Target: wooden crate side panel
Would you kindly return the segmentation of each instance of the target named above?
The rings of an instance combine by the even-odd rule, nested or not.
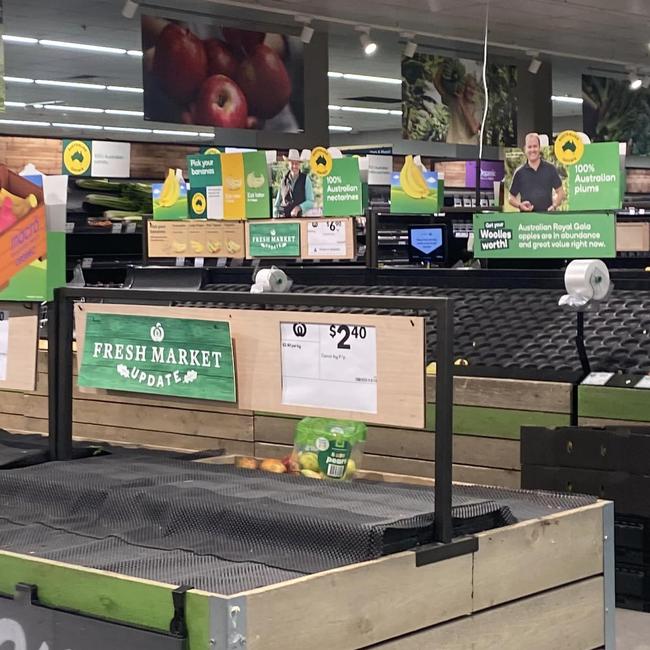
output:
[[[622,420],[601,418],[581,417],[578,421],[579,426],[598,427],[617,426],[643,427],[647,428],[650,424],[648,422],[644,422],[629,420]]]
[[[650,423],[650,401],[647,391],[627,388],[617,388],[590,386],[579,386],[578,411],[580,417],[600,418],[616,420],[628,420],[643,423]]]
[[[471,584],[472,556],[468,555],[418,568],[415,564],[415,554],[410,552],[391,556],[374,561],[334,570],[247,593],[248,650],[332,650],[354,650],[449,619],[469,614],[471,607]]]
[[[555,413],[571,413],[571,385],[566,383],[537,381],[530,381],[477,377],[455,376],[454,381],[454,403],[458,405],[497,408],[513,410],[525,410]],[[427,402],[435,403],[435,390],[436,380],[435,375],[427,375]]]
[[[370,471],[433,478],[435,474],[435,463],[430,461],[368,454],[364,454],[362,469]],[[453,469],[453,481],[513,488],[520,488],[520,471],[454,464]],[[292,446],[264,443],[255,443],[255,453],[257,457],[283,458],[291,452]]]
[[[369,426],[365,448],[367,453],[430,461],[434,460],[435,434],[427,431]],[[519,442],[514,440],[467,436],[454,436],[454,461],[459,464],[481,466],[504,469],[520,470],[519,449]],[[255,442],[292,445],[297,419],[276,417],[256,414],[254,422]]]
[[[474,611],[478,611],[571,582],[602,574],[603,570],[603,515],[604,501],[580,509],[556,514],[533,522],[524,522],[508,527],[479,533],[479,549],[474,558]]]
[[[602,647],[604,643],[604,624],[603,577],[596,577],[495,608],[398,639],[374,646],[373,650],[590,650]]]

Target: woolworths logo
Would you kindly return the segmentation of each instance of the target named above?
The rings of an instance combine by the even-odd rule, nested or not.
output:
[[[230,401],[235,401],[234,368],[229,323],[175,318],[155,319],[128,315],[88,314],[83,360],[79,381],[82,386],[139,392],[147,392]]]

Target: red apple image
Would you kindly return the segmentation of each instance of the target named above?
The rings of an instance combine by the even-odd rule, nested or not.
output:
[[[291,94],[291,82],[285,66],[280,57],[270,48],[260,43],[241,64],[237,75],[236,80],[246,97],[250,114],[263,119],[270,119],[280,112],[289,101]]]
[[[251,129],[259,129],[260,127],[260,122],[257,118],[253,116],[249,116],[247,119],[246,128]]]
[[[263,42],[266,35],[262,32],[245,30],[234,28],[223,27],[221,31],[226,41],[235,49],[243,49],[247,52],[252,51],[255,47]]]
[[[239,66],[239,62],[229,45],[217,39],[209,39],[204,42],[207,59],[207,68],[208,76],[218,75],[221,74],[231,78],[235,77]]]
[[[203,42],[189,30],[171,22],[162,30],[156,45],[153,69],[165,93],[180,103],[186,103],[193,98],[207,76],[207,57]]]
[[[169,23],[169,21],[156,16],[146,14],[142,14],[141,20],[142,40],[143,49],[145,50],[153,46],[163,30]]]
[[[227,128],[246,128],[248,113],[246,97],[236,83],[224,75],[215,75],[208,78],[201,87],[196,103],[195,116],[195,123],[205,125]]]

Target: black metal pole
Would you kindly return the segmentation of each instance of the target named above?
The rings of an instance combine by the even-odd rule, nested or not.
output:
[[[454,332],[453,309],[453,300],[440,304],[437,310],[436,379],[436,400],[435,411],[436,415],[435,434],[435,502],[434,541],[440,543],[448,543],[452,541],[452,469],[453,443],[453,340]]]
[[[56,459],[56,441],[58,438],[57,423],[58,425],[58,398],[57,394],[58,388],[58,329],[59,325],[58,310],[58,305],[55,299],[47,304],[47,310],[48,358],[48,427],[49,435],[48,442],[50,459]]]
[[[66,297],[62,289],[55,290],[54,302],[56,310],[57,327],[56,336],[56,387],[54,392],[56,401],[55,414],[54,435],[50,442],[53,460],[70,460],[72,455],[73,363],[73,330],[74,326],[73,301]]]
[[[373,207],[369,207],[366,212],[366,259],[367,267],[371,269],[376,269],[378,266],[378,243],[377,239],[378,235],[377,228],[377,216]]]

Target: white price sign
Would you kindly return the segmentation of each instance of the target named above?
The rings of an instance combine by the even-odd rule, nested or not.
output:
[[[650,389],[650,375],[645,375],[635,386],[635,388],[644,389]]]
[[[614,372],[592,372],[583,380],[582,385],[605,386],[610,380],[614,376]]]
[[[9,312],[5,310],[0,310],[0,381],[5,381],[7,377],[8,354],[9,346]]]
[[[377,414],[377,348],[375,327],[340,324],[317,324],[296,322],[281,324],[282,368],[282,404],[287,405],[302,406],[372,413]]]
[[[308,257],[333,258],[345,257],[347,254],[347,233],[346,224],[341,220],[320,220],[309,222],[307,228],[307,235]]]

